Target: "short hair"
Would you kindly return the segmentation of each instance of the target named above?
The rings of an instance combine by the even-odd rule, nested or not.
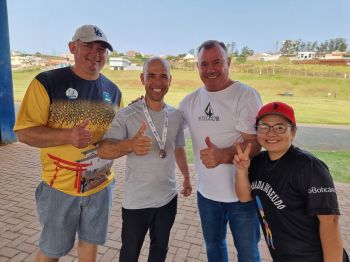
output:
[[[198,48],[197,54],[199,54],[202,49],[203,49],[207,50],[212,48],[216,46],[217,46],[221,47],[226,55],[227,57],[228,55],[226,46],[223,42],[215,40],[208,40],[204,42],[203,42]]]
[[[168,61],[160,57],[152,57],[148,59],[144,62],[143,67],[143,69],[144,79],[146,76],[149,64],[154,61],[157,60],[161,62],[162,62],[166,69],[169,75],[170,73],[170,66]]]

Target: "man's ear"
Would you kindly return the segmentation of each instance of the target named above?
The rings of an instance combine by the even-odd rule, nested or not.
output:
[[[171,83],[172,79],[172,75],[169,75],[169,86]]]
[[[145,85],[144,76],[144,75],[142,72],[140,75],[140,79],[143,85]]]
[[[231,61],[231,57],[227,57],[227,61],[228,67],[230,67]]]
[[[75,42],[69,42],[68,44],[70,52],[70,53],[74,54],[76,49],[76,47]]]

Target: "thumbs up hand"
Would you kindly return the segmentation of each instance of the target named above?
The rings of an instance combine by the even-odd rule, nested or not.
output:
[[[145,122],[142,122],[142,123],[138,131],[135,135],[131,140],[132,144],[132,149],[135,154],[140,156],[148,154],[151,149],[152,145],[152,139],[148,136],[145,135],[145,131],[147,127],[147,126]]]
[[[70,143],[74,146],[78,148],[84,148],[88,146],[92,139],[92,133],[86,129],[88,124],[89,124],[89,120],[87,119],[86,118],[83,122],[77,125],[73,128],[69,130],[69,137]]]
[[[206,137],[205,140],[207,147],[206,149],[202,149],[200,152],[200,159],[201,159],[204,166],[206,166],[206,168],[213,168],[220,164],[220,153],[218,147],[214,144],[211,141],[209,137]]]

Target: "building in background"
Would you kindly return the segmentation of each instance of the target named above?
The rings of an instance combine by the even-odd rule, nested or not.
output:
[[[131,64],[131,62],[125,58],[121,57],[110,57],[109,60],[109,69],[112,70],[125,70],[125,68],[130,66]]]

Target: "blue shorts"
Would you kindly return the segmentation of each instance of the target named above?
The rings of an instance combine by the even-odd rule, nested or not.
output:
[[[80,240],[93,244],[101,245],[105,243],[107,239],[108,221],[111,210],[112,202],[112,194],[115,184],[114,180],[112,183],[100,192],[87,196],[82,197],[69,195],[50,187],[45,182],[41,182],[38,186],[35,193],[36,202],[39,219],[42,228],[39,240],[39,249],[47,256],[53,258],[58,258],[68,254],[74,245],[76,234]]]

